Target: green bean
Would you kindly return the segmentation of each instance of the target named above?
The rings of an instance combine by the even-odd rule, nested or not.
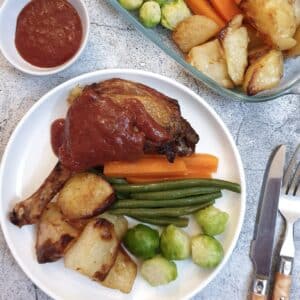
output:
[[[128,195],[125,195],[121,193],[116,192],[116,198],[119,199],[123,199],[121,200],[125,199],[128,199]]]
[[[187,218],[166,217],[154,218],[149,218],[135,217],[131,217],[133,218],[144,223],[152,224],[155,225],[166,226],[170,224],[172,224],[178,227],[187,227],[189,222],[189,219]]]
[[[239,184],[227,181],[216,179],[184,179],[182,180],[176,180],[159,182],[155,183],[143,184],[138,184],[118,185],[114,185],[114,187],[117,191],[127,193],[153,192],[170,190],[175,189],[179,189],[193,187],[217,187],[221,189],[224,189],[239,193],[240,193],[241,189]]]
[[[155,192],[135,193],[131,194],[131,198],[135,199],[152,200],[165,200],[182,198],[195,195],[200,195],[213,193],[218,192],[221,190],[219,188],[211,187],[194,187],[192,188],[186,188],[180,189]]]
[[[210,201],[221,197],[222,195],[220,191],[219,192],[203,195],[191,197],[169,200],[143,200],[127,199],[118,201],[114,203],[111,207],[112,209],[121,208],[159,208],[178,207],[187,206],[205,203]]]
[[[106,177],[106,179],[109,183],[113,184],[124,185],[129,183],[125,180],[127,179],[122,178]]]
[[[150,218],[159,217],[177,217],[191,214],[197,211],[206,207],[214,204],[216,202],[213,200],[206,203],[190,206],[168,208],[133,208],[134,209],[128,208],[111,209],[108,211],[112,214],[119,215],[125,215],[135,217],[152,217]]]

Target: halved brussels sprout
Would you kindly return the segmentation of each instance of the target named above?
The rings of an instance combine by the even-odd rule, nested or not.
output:
[[[162,15],[161,24],[165,27],[171,30],[174,30],[178,24],[186,18],[192,15],[189,9],[183,0],[174,0],[169,2],[168,2],[162,6],[162,12],[161,10]]]
[[[214,238],[210,236],[206,235],[199,235],[197,236],[192,238],[191,242],[192,252],[192,258],[193,262],[200,266],[204,268],[213,268],[217,266],[222,260],[224,256],[224,251],[222,246],[220,242]]]
[[[135,10],[139,8],[140,8],[144,1],[145,0],[119,0],[119,2],[125,9],[130,10]]]
[[[190,239],[188,235],[182,229],[178,228],[173,225],[168,225],[163,231],[161,235],[160,242],[160,248],[162,253],[165,258],[172,260],[182,260],[188,258],[190,255]]]
[[[144,261],[141,268],[141,273],[144,278],[150,285],[154,286],[163,285],[168,283],[176,279],[177,277],[177,268],[175,263],[167,260],[167,259],[159,255],[157,255],[151,259]]]
[[[201,227],[204,233],[208,235],[212,236],[220,234],[224,232],[229,218],[228,214],[213,206],[210,206],[206,208],[199,211],[195,213],[195,218],[197,222]]]

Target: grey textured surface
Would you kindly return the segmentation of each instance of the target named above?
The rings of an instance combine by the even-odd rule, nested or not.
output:
[[[202,300],[235,300],[246,299],[252,271],[252,266],[248,255],[254,227],[258,195],[266,162],[271,150],[277,145],[283,143],[287,144],[290,154],[300,140],[300,98],[296,96],[287,96],[272,102],[257,104],[245,104],[222,98],[209,90],[202,84],[191,77],[179,66],[159,49],[137,32],[119,16],[102,0],[87,0],[91,21],[91,34],[87,48],[77,63],[67,70],[54,76],[43,78],[32,77],[21,73],[15,69],[0,54],[0,157],[1,157],[10,136],[17,123],[33,104],[47,91],[68,79],[80,74],[94,70],[110,68],[132,68],[152,71],[173,78],[189,87],[201,96],[217,111],[229,128],[237,144],[242,157],[246,173],[248,192],[246,217],[238,243],[229,261],[221,273],[199,294],[193,299]],[[0,300],[12,300],[49,299],[45,294],[33,285],[15,262],[0,231]],[[300,223],[295,229],[296,248],[297,248],[291,300],[300,299]],[[278,240],[283,230],[282,222],[278,221]]]

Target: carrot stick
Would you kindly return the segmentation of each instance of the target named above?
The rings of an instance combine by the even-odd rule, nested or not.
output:
[[[219,15],[221,15],[226,21],[230,21],[234,16],[241,13],[240,9],[239,9],[234,0],[210,0],[210,1],[212,5]]]
[[[209,3],[207,0],[185,0],[186,4],[187,4],[194,14],[203,15],[215,21],[220,27],[221,28],[225,27],[225,21],[217,14],[213,8]],[[222,1],[224,0],[220,0]]]
[[[198,169],[206,169],[210,171],[211,172],[216,172],[216,171],[218,167],[218,158],[215,156],[210,154],[202,153],[196,153],[189,156],[185,156],[177,158],[175,159],[182,159],[185,163],[188,170],[191,168],[193,169],[197,168]],[[143,156],[143,158],[160,159],[165,159],[165,155],[150,154],[148,155]]]
[[[186,157],[182,157],[182,158],[186,164],[189,173],[190,168],[191,169],[206,169],[212,172],[216,172],[218,167],[218,158],[215,156],[208,154],[204,154],[200,153],[198,154],[194,154],[190,156]]]
[[[126,180],[130,183],[146,183],[164,181],[168,181],[173,180],[184,179],[195,178],[193,179],[200,178],[210,178],[212,177],[210,172],[208,171],[202,171],[197,174],[196,173],[192,174],[186,174],[181,176],[163,177],[127,177]]]
[[[196,176],[196,178],[206,178],[207,176],[211,177],[212,172],[209,170],[204,169],[200,170],[195,168],[196,169],[192,169],[188,170],[188,172],[183,176],[187,176],[189,178],[195,178],[190,176]]]
[[[184,175],[187,171],[185,163],[182,159],[178,158],[172,163],[168,162],[166,158],[142,158],[136,161],[132,162],[119,161],[109,162],[104,165],[104,173],[106,176],[117,177],[127,177],[131,176],[144,177],[154,176],[157,177],[180,176]]]

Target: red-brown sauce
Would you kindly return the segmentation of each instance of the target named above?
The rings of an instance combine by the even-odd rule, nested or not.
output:
[[[170,139],[168,132],[153,120],[139,101],[132,99],[128,99],[126,103],[121,106],[115,103],[111,100],[100,96],[90,89],[84,92],[81,96],[77,98],[69,109],[65,121],[60,119],[55,121],[52,125],[51,132],[53,151],[56,153],[63,165],[71,170],[80,171],[93,167],[101,165],[108,161],[121,160],[134,160],[139,158],[144,154],[143,150],[146,139],[155,142],[160,142]]]
[[[73,6],[65,0],[32,0],[25,6],[19,15],[17,21],[15,42],[17,50],[24,59],[35,66],[42,67],[53,67],[61,65],[73,57],[80,47],[82,36],[82,26],[80,18],[77,12]]]
[[[64,129],[65,119],[58,119],[54,121],[51,126],[51,142],[52,148],[56,156],[58,156],[59,148],[63,143],[64,139]]]

